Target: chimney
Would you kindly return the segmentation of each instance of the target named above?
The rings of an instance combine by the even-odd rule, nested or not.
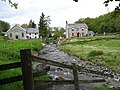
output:
[[[68,21],[66,21],[66,26],[68,23]]]

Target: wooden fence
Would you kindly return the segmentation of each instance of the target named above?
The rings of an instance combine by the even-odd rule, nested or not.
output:
[[[0,79],[0,85],[2,85],[14,82],[21,81],[22,79],[23,83],[23,86],[24,90],[44,90],[41,88],[46,88],[53,85],[66,84],[74,84],[74,86],[75,90],[79,90],[79,84],[88,83],[96,83],[105,82],[105,80],[104,79],[92,80],[79,80],[78,77],[78,73],[76,72],[80,71],[85,70],[88,70],[82,67],[77,66],[76,64],[70,65],[68,65],[61,63],[50,60],[47,60],[47,59],[35,56],[32,55],[30,49],[26,49],[28,50],[20,50],[20,52],[21,62],[18,62],[10,64],[0,65],[0,71],[16,68],[20,68],[21,66],[22,70],[22,75],[12,77],[3,79]],[[46,64],[55,66],[65,68],[72,69],[73,71],[74,80],[59,80],[61,81],[53,80],[34,80],[34,76],[35,77],[41,76],[46,74],[48,73],[44,70],[37,72],[33,72],[32,65],[32,61],[33,61]],[[93,71],[94,70],[89,70],[89,72],[102,75],[104,75],[99,72]]]

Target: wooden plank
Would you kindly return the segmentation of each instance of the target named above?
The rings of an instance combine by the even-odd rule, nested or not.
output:
[[[16,68],[21,67],[21,62],[17,62],[13,63],[0,65],[0,71],[5,70]]]
[[[22,75],[18,75],[20,76],[9,77],[11,78],[0,79],[0,85],[2,85],[14,82],[21,81],[22,79]]]
[[[2,85],[15,82],[23,80],[22,77],[22,75],[18,75],[20,76],[9,77],[11,78],[0,79],[0,85]],[[44,75],[48,74],[47,73],[46,71],[40,71],[38,72],[34,72],[33,75],[34,78],[37,77]]]
[[[79,78],[78,80],[78,75],[77,71],[78,69],[76,64],[73,64],[73,70],[74,82],[74,86],[75,90],[79,90],[79,80],[78,82]]]
[[[34,82],[35,86],[37,86],[41,85],[45,83],[52,83],[54,85],[67,84],[74,84],[74,80],[60,80],[62,81],[54,80],[35,80]],[[93,80],[78,80],[79,84],[92,83],[97,83],[106,82],[106,80],[104,79],[97,79]]]
[[[22,68],[23,80],[23,84],[24,90],[34,90],[34,83],[33,78],[32,65],[32,58],[30,49],[25,49],[27,50],[20,50],[21,62]]]
[[[40,86],[45,83],[52,83],[54,85],[67,84],[74,84],[74,80],[60,80],[62,81],[54,80],[35,80],[34,82],[36,88],[36,86]]]
[[[59,62],[57,62],[43,58],[34,56],[31,57],[33,57],[33,61],[41,63],[43,63],[51,65],[60,67],[65,68],[72,69],[72,66],[71,65],[67,65]]]

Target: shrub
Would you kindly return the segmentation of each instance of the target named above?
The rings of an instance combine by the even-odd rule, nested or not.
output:
[[[94,50],[89,53],[90,58],[92,56],[96,56],[104,54],[103,53],[103,51],[98,51]]]

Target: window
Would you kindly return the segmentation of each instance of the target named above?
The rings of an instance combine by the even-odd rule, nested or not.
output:
[[[22,37],[24,37],[24,33],[22,33]]]
[[[37,35],[37,33],[34,34]]]
[[[84,31],[84,28],[82,28],[82,31]]]
[[[72,36],[74,36],[74,33],[72,33]]]
[[[27,36],[27,40],[29,37],[30,36]]]
[[[28,34],[31,35],[31,33]]]
[[[82,36],[84,36],[84,33],[82,33]]]
[[[12,33],[10,33],[10,37],[12,37]]]

